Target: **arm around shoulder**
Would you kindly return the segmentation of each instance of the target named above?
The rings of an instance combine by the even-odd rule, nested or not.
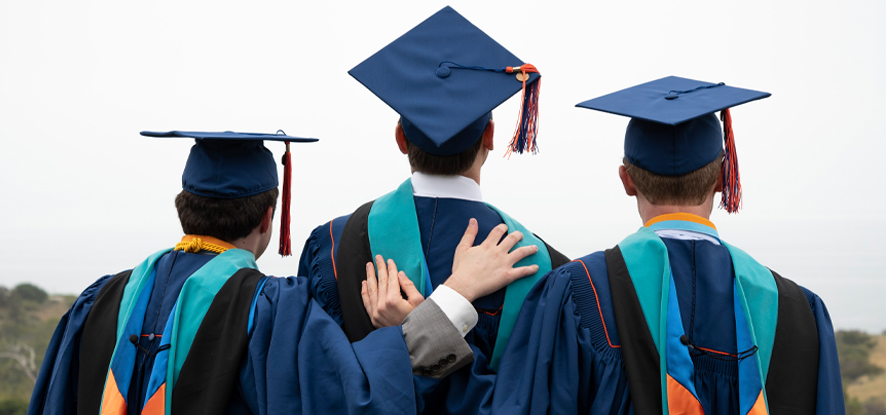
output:
[[[408,349],[414,374],[441,379],[473,361],[473,354],[471,349],[463,338],[463,334],[455,328],[453,322],[436,303],[432,297],[418,306],[407,316],[402,325],[402,329],[404,340]]]

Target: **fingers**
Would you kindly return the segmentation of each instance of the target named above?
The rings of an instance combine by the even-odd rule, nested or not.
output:
[[[502,240],[498,245],[499,247],[504,249],[507,252],[511,250],[515,245],[523,239],[523,234],[519,231],[514,231]],[[489,239],[487,237],[487,242]]]
[[[508,254],[509,259],[511,262],[511,264],[514,264],[521,260],[538,252],[538,247],[535,245],[528,245],[530,246],[525,246],[515,249]]]
[[[373,312],[374,308],[371,306],[368,292],[367,287],[367,282],[363,280],[361,290],[361,296],[363,301],[364,307],[369,315],[371,316]]]
[[[461,240],[456,248],[456,253],[466,250],[472,247],[474,243],[478,230],[478,225],[476,219],[470,218],[468,226]]]
[[[538,265],[533,264],[533,265],[518,267],[514,268],[506,274],[506,279],[508,280],[508,284],[519,279],[527,277],[537,273],[539,268]]]
[[[502,223],[493,228],[490,232],[487,237],[482,244],[483,245],[489,247],[499,245],[499,241],[501,241],[502,236],[506,233],[508,228],[506,224]],[[513,242],[508,249],[509,250],[516,242]],[[520,239],[522,239],[522,234],[520,234]],[[515,234],[520,232],[514,232]]]
[[[377,289],[375,272],[375,268],[371,262],[367,262],[366,266],[367,280],[362,282],[361,295],[364,299],[364,304],[370,317],[374,316],[376,312],[377,300]]]
[[[416,306],[424,300],[423,296],[421,294],[417,289],[412,281],[407,277],[405,273],[401,271],[398,275],[401,288],[407,296],[407,301],[412,304]]]
[[[385,277],[387,280],[387,292],[382,294],[388,303],[393,306],[402,300],[398,275],[398,271],[395,263],[392,259],[388,259],[388,273]]]
[[[366,283],[368,296],[371,300],[371,306],[374,308],[376,302],[377,288],[377,284],[375,272],[375,268],[370,261],[366,266],[367,278],[364,282]]]
[[[381,299],[385,298],[387,291],[387,286],[388,280],[387,275],[388,271],[384,260],[381,255],[376,255],[375,259],[378,270],[378,298]]]

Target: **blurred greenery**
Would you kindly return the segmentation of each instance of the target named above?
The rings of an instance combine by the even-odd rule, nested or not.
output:
[[[875,336],[856,330],[849,331],[837,331],[836,337],[841,373],[844,383],[850,383],[863,376],[875,376],[883,373],[884,369],[870,362],[870,354],[872,350],[877,343]]]
[[[17,399],[9,399],[5,400],[0,400],[0,415],[25,415],[27,412],[28,402],[23,400]]]
[[[879,341],[886,341],[883,335],[875,336],[856,330],[842,330],[836,332],[836,340],[843,384],[843,389],[847,415],[886,415],[886,389],[879,395],[862,400],[848,392],[848,387],[861,381],[883,376],[884,368],[872,363],[871,354]]]
[[[11,289],[0,286],[0,415],[25,413],[39,368],[44,354],[58,321],[74,301],[75,296],[50,296],[40,288],[31,284],[21,284]]]

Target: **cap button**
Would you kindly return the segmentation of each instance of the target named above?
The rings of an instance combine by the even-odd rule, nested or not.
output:
[[[445,66],[443,67],[439,67],[436,71],[436,76],[440,78],[445,78],[449,76],[451,72],[450,68]]]
[[[678,94],[670,93],[664,97],[668,100],[673,100],[679,97],[679,95]]]

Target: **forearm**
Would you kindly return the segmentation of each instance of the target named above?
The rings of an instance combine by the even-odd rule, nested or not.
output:
[[[451,320],[435,301],[434,294],[417,307],[407,316],[402,325],[403,337],[409,351],[413,374],[437,378],[442,378],[473,361],[473,353],[463,337],[476,323],[476,312],[474,311],[473,322],[460,318],[458,313],[454,313],[455,320]],[[462,330],[455,329],[457,325],[461,325]],[[443,300],[444,305],[448,304]]]

